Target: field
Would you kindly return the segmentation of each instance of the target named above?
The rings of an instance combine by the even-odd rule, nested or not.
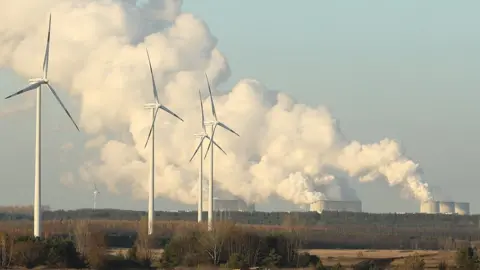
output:
[[[338,263],[342,264],[344,266],[350,266],[363,262],[361,261],[367,262],[372,260],[378,263],[383,263],[386,267],[389,263],[392,267],[404,264],[404,258],[414,255],[416,252],[425,262],[425,269],[438,269],[438,265],[443,261],[450,265],[454,265],[454,259],[455,251],[437,251],[419,250],[415,251],[411,250],[353,250],[331,249],[313,249],[306,251],[321,258],[324,265],[327,266],[332,266]]]
[[[311,254],[319,256],[326,267],[333,266],[339,263],[347,269],[354,265],[373,263],[383,269],[403,265],[406,258],[416,255],[425,261],[425,269],[438,269],[439,264],[443,262],[451,266],[455,265],[454,259],[456,250],[470,246],[480,247],[480,217],[466,216],[387,215],[348,213],[295,213],[291,214],[279,213],[240,213],[231,213],[234,218],[226,223],[234,222],[243,232],[251,231],[263,237],[272,234],[284,234],[295,240],[289,240]],[[109,253],[125,253],[135,242],[140,231],[146,228],[144,213],[131,212],[118,214],[115,219],[110,219],[116,210],[100,210],[93,213],[78,211],[68,212],[47,212],[49,218],[43,222],[44,237],[59,235],[66,237],[74,236],[80,229],[105,233]],[[154,226],[153,256],[158,260],[165,246],[178,229],[192,229],[204,227],[195,221],[196,217],[190,213],[173,212],[160,214]],[[32,234],[32,220],[7,216],[8,220],[0,221],[0,231],[19,236]],[[258,220],[274,220],[265,224],[259,224]],[[162,220],[161,218],[172,218],[172,220]],[[96,218],[90,218],[94,214]]]
[[[409,250],[356,250],[334,249],[311,249],[307,250],[302,250],[310,253],[310,254],[319,256],[325,266],[333,266],[339,263],[346,268],[364,262],[375,261],[377,265],[385,267],[389,266],[389,265],[393,267],[403,265],[405,258],[416,254],[424,260],[425,264],[425,269],[438,269],[438,265],[442,262],[446,262],[449,266],[455,264],[454,260],[455,252],[451,251]],[[109,254],[125,254],[128,249],[111,249]],[[154,251],[154,256],[159,258],[163,250],[159,249]]]

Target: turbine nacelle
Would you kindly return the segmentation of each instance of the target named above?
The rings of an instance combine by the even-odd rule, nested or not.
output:
[[[213,126],[217,124],[219,122],[217,121],[205,121],[204,124],[206,126]]]
[[[204,131],[203,133],[194,134],[195,137],[198,138],[202,138],[208,136],[208,133],[207,135]]]
[[[160,107],[161,105],[157,103],[146,103],[148,104],[144,104],[144,108],[147,109],[156,109]]]
[[[49,80],[44,78],[31,78],[33,79],[29,79],[28,82],[31,84],[37,83],[48,84],[49,82]]]

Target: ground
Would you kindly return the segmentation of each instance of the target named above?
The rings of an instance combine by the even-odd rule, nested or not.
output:
[[[374,260],[378,261],[380,260],[386,263],[391,262],[391,266],[401,265],[404,261],[404,258],[415,254],[416,253],[424,259],[426,269],[438,269],[438,265],[443,261],[450,265],[454,265],[454,261],[455,251],[439,251],[419,250],[415,251],[411,250],[361,250],[323,249],[314,249],[312,250],[305,250],[310,253],[319,256],[325,266],[332,266],[339,263],[345,266],[349,266],[354,265],[363,261]]]
[[[416,253],[425,260],[425,269],[438,269],[438,265],[443,261],[450,265],[454,265],[454,261],[455,251],[449,251],[413,250],[355,250],[333,249],[312,249],[310,250],[303,250],[310,253],[310,254],[319,256],[325,266],[332,266],[339,263],[347,267],[366,261],[374,260],[378,262],[382,262],[387,265],[389,264],[392,266],[402,265],[406,257],[414,255]],[[120,253],[125,254],[128,249],[112,249],[109,253]],[[154,256],[158,258],[161,254],[162,250],[154,250]]]

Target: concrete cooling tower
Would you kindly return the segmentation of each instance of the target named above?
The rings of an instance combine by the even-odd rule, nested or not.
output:
[[[469,203],[462,202],[440,201],[435,201],[425,201],[421,203],[420,208],[420,213],[439,214],[448,214],[469,215],[470,213],[470,207]]]
[[[439,211],[440,213],[449,214],[455,213],[455,203],[453,202],[444,202],[440,201],[439,204]]]
[[[440,212],[439,206],[439,202],[437,201],[424,201],[423,203],[422,201],[420,208],[420,212],[423,213],[436,214]]]
[[[461,215],[469,215],[470,213],[470,205],[469,203],[461,202],[456,202],[455,205],[455,213]]]
[[[310,204],[310,211],[314,211],[318,212],[329,211],[350,212],[361,212],[362,210],[362,205],[361,201],[342,201],[324,200],[320,200]]]

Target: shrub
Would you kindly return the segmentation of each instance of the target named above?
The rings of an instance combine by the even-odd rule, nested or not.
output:
[[[415,254],[406,258],[404,263],[404,267],[405,269],[418,270],[423,270],[425,267],[425,263],[423,259],[416,253]]]
[[[319,257],[315,255],[312,255],[307,252],[303,252],[303,253],[298,254],[298,258],[296,267],[299,268],[299,267],[304,268],[311,266],[309,267],[317,267],[317,265],[321,265],[323,268],[323,265]]]
[[[380,269],[375,263],[373,260],[367,260],[359,263],[354,266],[353,269],[358,270],[375,270]]]
[[[276,253],[275,249],[271,249],[268,255],[264,257],[264,258],[262,261],[262,265],[265,266],[270,267],[274,267],[279,266],[279,263],[282,257]]]
[[[465,269],[475,269],[479,268],[480,264],[480,262],[476,251],[477,250],[470,247],[466,248],[464,248],[458,249],[455,255],[455,262],[457,267]]]
[[[321,261],[320,259],[315,266],[315,269],[318,270],[324,270],[326,269],[322,262]]]
[[[148,221],[144,216],[139,223],[139,227],[137,231],[137,238],[134,245],[130,251],[131,251],[130,257],[133,257],[140,265],[145,266],[151,266],[152,261],[153,257],[152,252],[152,245],[153,241],[152,237],[148,235]]]
[[[212,263],[204,247],[201,243],[202,236],[207,233],[198,228],[179,227],[176,231],[169,243],[165,247],[161,259],[161,266],[165,268],[172,268],[180,265],[191,266],[189,267],[200,265],[210,264]]]
[[[45,252],[46,248],[44,243],[39,239],[32,237],[21,237],[16,240],[14,244],[12,257],[14,265],[22,267],[31,268],[35,267],[35,266],[44,264],[46,260],[45,256]]]
[[[52,267],[65,268],[69,268],[84,267],[84,264],[79,255],[75,247],[75,245],[72,241],[60,238],[50,238],[45,240],[45,250],[46,254],[45,259],[45,265]]]
[[[447,270],[448,268],[448,264],[444,261],[443,261],[439,263],[438,268],[440,270]]]
[[[225,263],[226,268],[233,269],[248,269],[248,265],[245,260],[242,254],[234,253],[232,254],[231,254],[226,264]]]
[[[87,241],[85,253],[87,261],[89,266],[98,269],[103,269],[107,267],[106,248],[107,250],[105,235],[103,232],[94,232],[89,234]]]
[[[8,234],[4,233],[0,233],[0,267],[1,269],[5,269],[9,267],[12,263],[13,250],[14,240],[12,236],[11,238]]]
[[[338,262],[338,263],[331,267],[332,270],[341,270],[345,268]]]

